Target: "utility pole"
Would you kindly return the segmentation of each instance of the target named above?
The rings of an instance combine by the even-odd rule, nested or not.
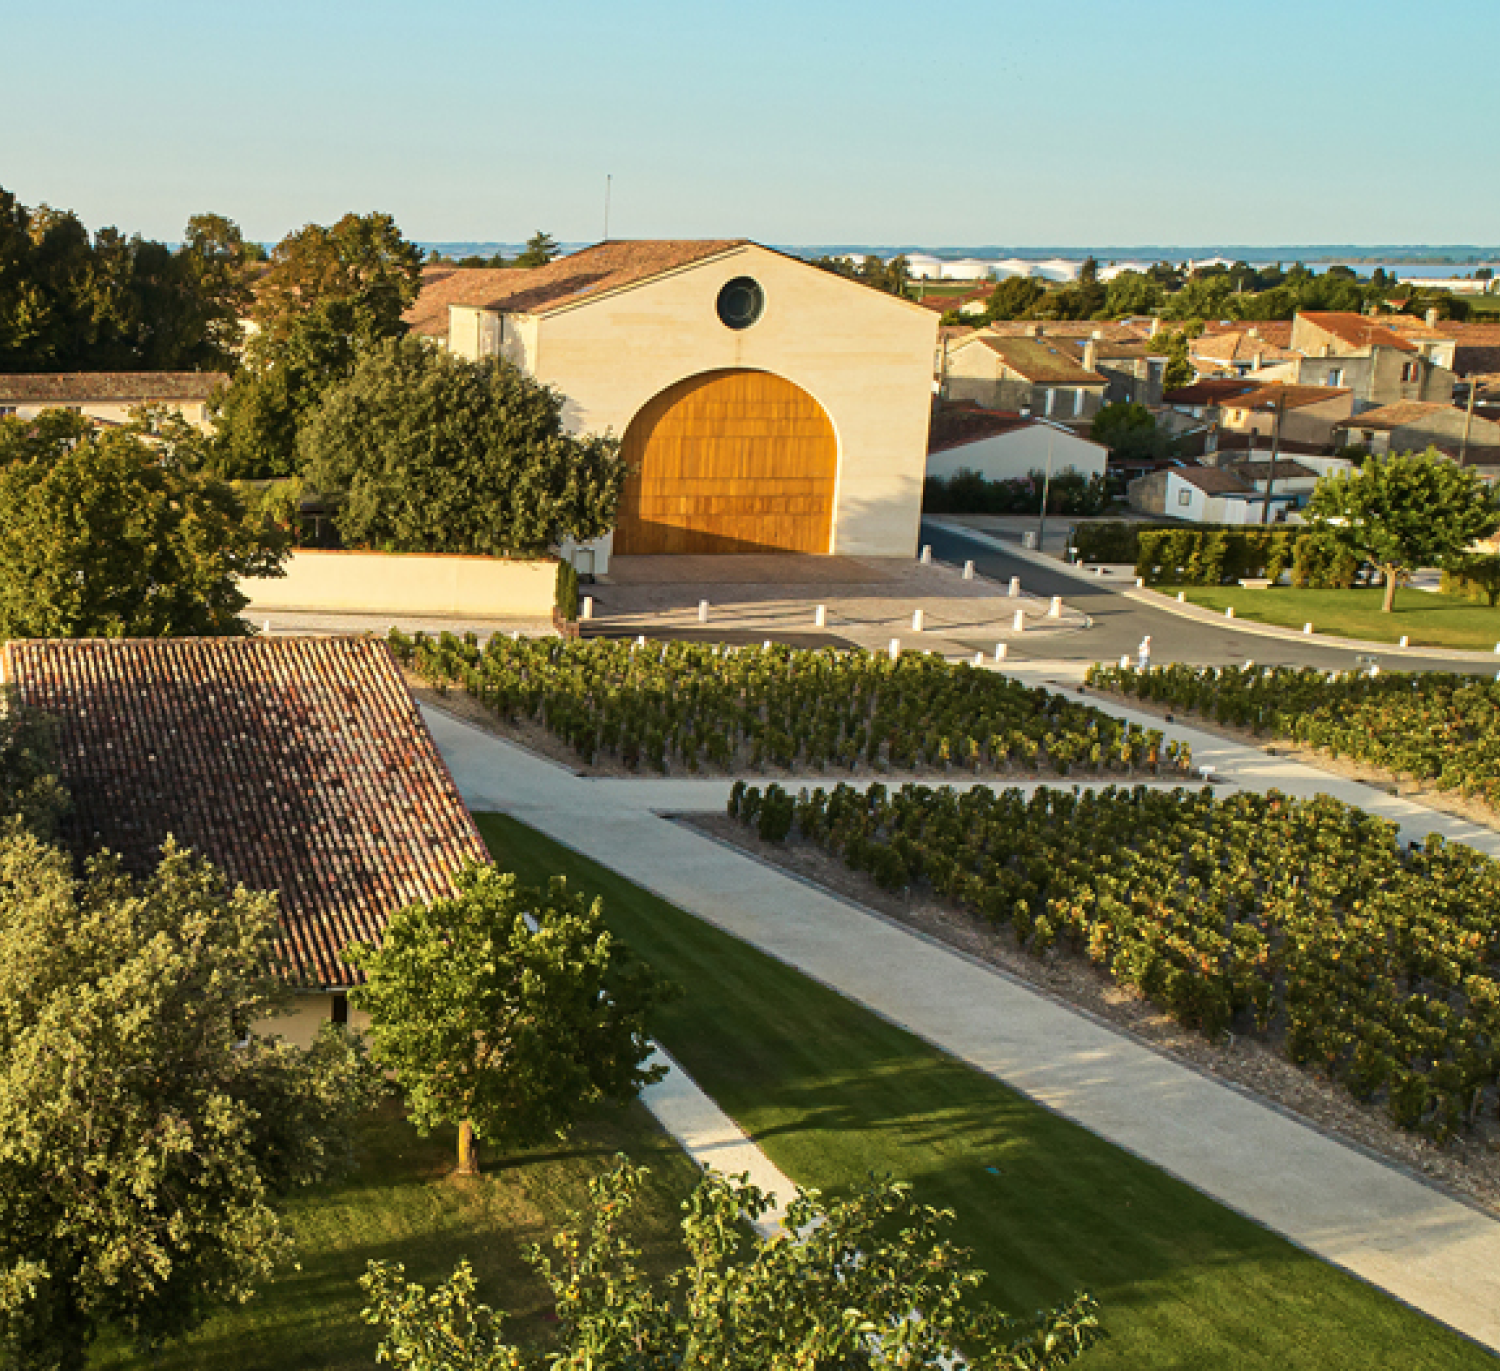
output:
[[[606,174],[606,192],[604,206],[603,241],[609,241],[609,228],[612,175]]]
[[[1052,468],[1054,428],[1050,420],[1043,420],[1048,426],[1048,439],[1046,465],[1038,528],[1038,552],[1044,552],[1044,538],[1047,503],[1050,487],[1050,477]]]
[[[1469,391],[1466,409],[1466,418],[1458,462],[1461,468],[1465,461],[1470,440],[1476,397],[1479,386],[1477,375],[1471,374],[1469,381]]]
[[[1262,509],[1261,521],[1262,527],[1267,524],[1272,495],[1274,490],[1275,469],[1279,456],[1279,439],[1286,394],[1286,385],[1282,382],[1282,387],[1278,395],[1273,425],[1271,457],[1266,491]]]

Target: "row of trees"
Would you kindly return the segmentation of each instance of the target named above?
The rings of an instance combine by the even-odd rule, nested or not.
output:
[[[237,225],[220,215],[202,214],[189,219],[178,248],[106,227],[92,234],[75,214],[42,205],[30,209],[0,187],[0,372],[229,369],[234,363],[242,313],[250,301],[250,276],[264,249],[245,241]]]

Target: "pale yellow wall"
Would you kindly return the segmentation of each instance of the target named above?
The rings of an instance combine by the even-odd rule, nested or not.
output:
[[[0,413],[14,412],[15,417],[31,419],[47,409],[65,408],[75,410],[92,419],[98,419],[110,424],[124,425],[132,420],[132,411],[140,407],[141,401],[117,402],[95,402],[85,401],[74,404],[60,405],[53,403],[20,403],[12,406],[0,404]],[[206,404],[198,401],[186,402],[151,401],[177,412],[188,422],[201,429],[208,427]]]
[[[293,998],[289,1012],[260,1021],[253,1026],[256,1033],[266,1036],[278,1036],[297,1046],[306,1047],[312,1043],[322,1025],[332,1019],[333,994],[324,992],[297,993]],[[369,1026],[369,1015],[351,1008],[348,1021],[352,1028],[363,1030]]]
[[[749,368],[775,373],[801,387],[824,407],[837,434],[839,453],[832,552],[850,555],[913,555],[916,549],[931,397],[931,371],[938,324],[935,313],[758,247],[748,246],[598,300],[530,321],[506,316],[504,353],[566,396],[564,419],[571,431],[623,433],[638,410],[658,392],[686,377],[720,369]],[[755,277],[766,295],[763,315],[753,326],[736,332],[723,325],[714,309],[721,286],[741,274]]]
[[[282,610],[335,611],[442,616],[550,618],[555,600],[556,563],[551,560],[526,561],[476,557],[348,552],[300,549],[287,558],[285,578],[243,580],[240,588],[250,599],[246,615]]]

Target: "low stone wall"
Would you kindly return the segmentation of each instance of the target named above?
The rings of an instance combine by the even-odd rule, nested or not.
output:
[[[285,578],[246,580],[241,587],[251,600],[246,615],[279,611],[311,611],[480,618],[511,617],[549,619],[555,603],[556,559],[528,561],[484,557],[335,551],[299,549],[288,558]]]

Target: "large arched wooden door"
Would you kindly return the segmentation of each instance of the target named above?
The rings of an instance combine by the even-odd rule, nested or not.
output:
[[[765,372],[736,370],[707,373],[678,383],[651,399],[631,421],[621,448],[629,470],[620,502],[613,549],[617,554],[793,552],[827,554],[830,550],[838,444],[829,418],[814,398],[788,381]]]

